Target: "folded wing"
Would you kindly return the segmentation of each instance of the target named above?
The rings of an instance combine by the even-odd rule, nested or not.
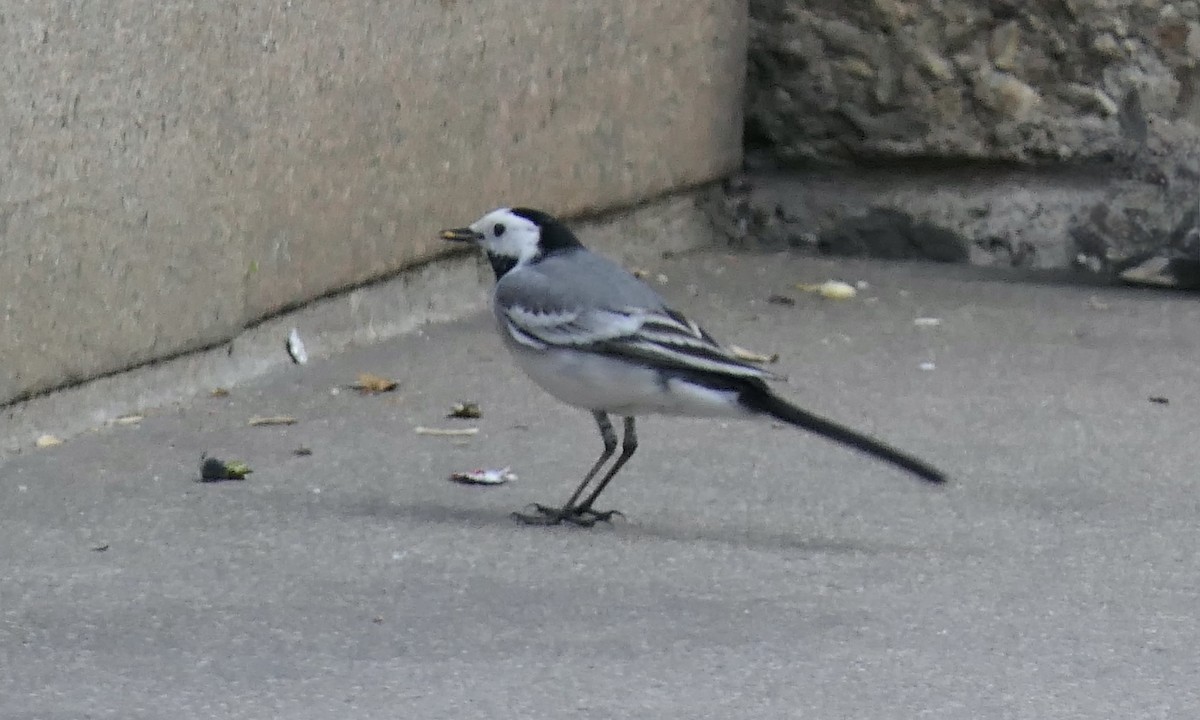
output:
[[[696,324],[678,312],[667,309],[649,310],[643,308],[550,310],[534,311],[516,303],[500,309],[503,327],[517,343],[541,350],[557,347],[569,347],[599,354],[622,357],[648,366],[749,378],[778,379],[775,375],[762,368],[739,359]]]

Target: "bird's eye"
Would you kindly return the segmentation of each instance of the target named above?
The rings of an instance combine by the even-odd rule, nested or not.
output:
[[[505,233],[506,229],[505,225],[501,223],[496,223],[493,228],[493,232],[494,236],[499,237]]]

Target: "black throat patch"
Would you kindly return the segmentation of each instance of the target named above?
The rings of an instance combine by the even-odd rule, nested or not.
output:
[[[517,265],[517,259],[513,257],[509,256],[494,254],[488,251],[487,258],[497,280],[510,271]]]

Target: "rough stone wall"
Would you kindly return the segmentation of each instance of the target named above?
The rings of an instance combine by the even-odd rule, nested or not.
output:
[[[1107,159],[1120,150],[1125,136],[1118,121],[1121,104],[1136,89],[1145,115],[1162,120],[1195,119],[1200,111],[1200,3],[1151,0],[992,0],[875,0],[868,2],[753,0],[748,123],[784,158],[828,161],[924,158],[1054,162]]]
[[[996,233],[1010,236],[1022,213],[1045,215],[1027,203],[1010,218],[993,201],[1034,186],[1052,195],[1051,221],[1039,216],[1040,229],[1024,239],[1035,252],[1021,254],[1021,261],[1054,267],[1086,256],[1101,264],[1139,252],[1178,233],[1200,185],[1200,2],[1152,0],[876,0],[848,3],[831,0],[752,0],[747,121],[747,140],[784,165],[903,169],[913,177],[932,178],[953,167],[946,184],[961,184],[964,169],[975,184],[992,179],[982,196],[962,187],[964,212],[939,219],[976,251],[996,244]],[[906,197],[904,208],[894,197],[877,202],[927,221],[944,206]],[[803,219],[817,235],[840,221],[834,211]],[[989,229],[978,229],[981,216],[994,217]]]

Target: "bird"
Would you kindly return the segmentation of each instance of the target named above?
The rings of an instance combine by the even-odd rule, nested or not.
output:
[[[532,504],[532,511],[513,513],[514,518],[530,525],[570,524],[588,527],[622,513],[595,509],[596,500],[639,448],[635,418],[650,414],[702,417],[766,418],[796,426],[898,466],[931,483],[944,483],[947,475],[926,462],[857,431],[800,408],[774,393],[766,383],[783,379],[760,366],[744,360],[663,299],[655,290],[613,261],[587,249],[565,223],[545,211],[527,207],[503,207],[490,211],[468,226],[440,231],[440,239],[481,248],[495,276],[492,305],[500,336],[521,369],[537,385],[561,402],[591,412],[601,436],[604,450],[563,505]],[[619,455],[597,482],[593,482],[618,449],[618,439],[610,414],[624,419]]]

